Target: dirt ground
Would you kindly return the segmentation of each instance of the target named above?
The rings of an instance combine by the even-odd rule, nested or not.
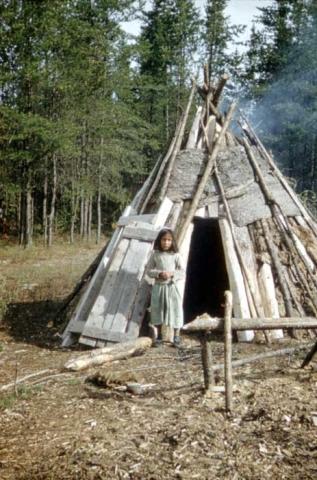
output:
[[[232,416],[226,415],[224,393],[213,393],[211,397],[204,396],[199,341],[197,337],[184,336],[184,348],[176,349],[167,343],[161,348],[151,348],[143,355],[77,373],[66,372],[62,367],[68,359],[81,354],[80,349],[61,349],[59,333],[61,325],[53,319],[61,303],[97,252],[97,248],[84,248],[72,251],[57,250],[48,256],[37,252],[25,259],[8,250],[0,255],[0,261],[5,267],[5,292],[11,291],[11,299],[0,327],[0,478],[4,480],[49,479],[129,479],[133,480],[200,479],[260,480],[271,479],[317,479],[317,413],[317,363],[313,362],[303,370],[298,368],[306,352],[264,360],[234,369],[234,391]],[[276,345],[234,343],[234,359],[285,347],[299,345],[299,341],[288,339]],[[212,342],[215,363],[223,363],[223,341],[218,337]],[[96,373],[109,378],[108,386],[98,386],[89,380]],[[145,386],[140,393],[132,393],[124,387],[133,381]],[[217,386],[223,385],[223,373],[216,375]],[[28,270],[27,289],[20,278]]]

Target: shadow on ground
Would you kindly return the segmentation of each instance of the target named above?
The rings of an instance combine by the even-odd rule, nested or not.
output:
[[[45,300],[47,301],[15,303],[9,304],[1,325],[14,340],[32,344],[42,347],[49,348],[55,348],[60,345],[60,338],[59,334],[63,329],[64,321],[67,325],[67,320],[59,318],[56,322],[57,315],[63,305],[63,301],[57,301]]]

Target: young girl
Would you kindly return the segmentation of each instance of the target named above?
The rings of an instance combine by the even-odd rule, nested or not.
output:
[[[154,346],[158,346],[162,344],[162,324],[166,325],[174,329],[174,338],[173,342],[176,347],[180,346],[180,329],[183,325],[183,317],[182,298],[179,283],[185,276],[185,272],[172,231],[164,227],[159,233],[154,244],[154,250],[147,266],[147,275],[155,280],[152,291],[151,300],[151,324],[157,327],[158,333]]]

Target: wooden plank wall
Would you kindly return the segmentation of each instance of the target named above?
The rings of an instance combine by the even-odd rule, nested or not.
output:
[[[97,297],[91,310],[79,340],[79,342],[90,346],[102,346],[107,342],[122,341],[137,337],[147,304],[149,293],[149,288],[143,280],[144,271],[154,241],[160,228],[164,225],[173,205],[171,201],[166,197],[163,201],[157,214],[149,216],[141,215],[139,222],[137,215],[129,220],[125,219],[119,223],[125,225],[121,237],[107,270]],[[153,223],[146,222],[143,220],[148,220]]]

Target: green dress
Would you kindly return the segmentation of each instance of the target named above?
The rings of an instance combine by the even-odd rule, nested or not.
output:
[[[166,325],[177,329],[183,327],[183,301],[181,291],[182,291],[180,283],[185,279],[185,271],[182,260],[179,253],[170,252],[154,251],[148,263],[146,272],[149,277],[155,279],[155,282],[152,289],[151,302],[151,325]],[[163,280],[158,278],[160,272],[164,271],[173,272],[173,277],[168,280]]]

